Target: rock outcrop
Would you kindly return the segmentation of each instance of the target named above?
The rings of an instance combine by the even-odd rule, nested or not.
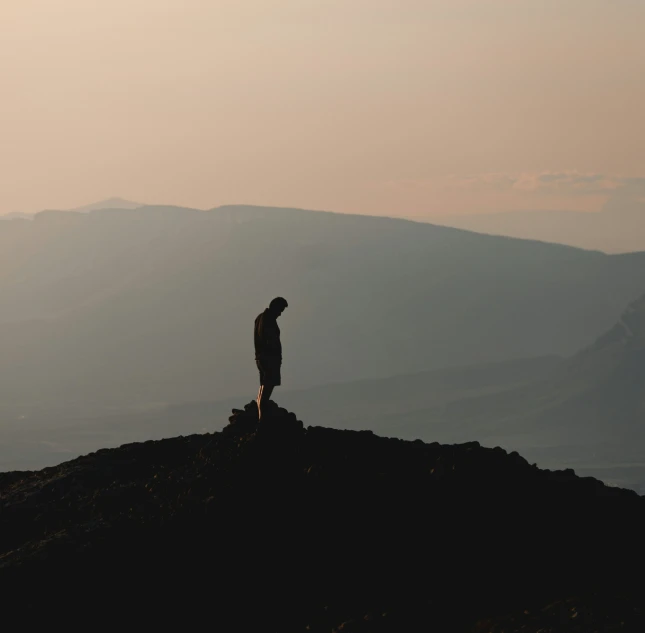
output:
[[[632,492],[608,487],[594,479],[577,477],[573,471],[542,471],[518,455],[476,444],[440,445],[302,425],[295,415],[273,405],[269,417],[258,424],[254,402],[234,412],[224,432],[133,444],[101,451],[38,472],[0,474],[0,575],[4,620],[73,624],[197,628],[225,631],[395,632],[418,631],[559,633],[644,630],[641,570],[644,562],[645,499]]]

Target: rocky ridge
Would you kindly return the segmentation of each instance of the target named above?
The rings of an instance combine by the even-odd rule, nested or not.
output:
[[[640,574],[645,557],[642,535],[645,524],[645,499],[630,491],[611,488],[594,479],[577,477],[573,471],[545,471],[500,448],[485,448],[474,442],[456,445],[404,441],[358,432],[304,426],[295,415],[273,405],[270,417],[259,424],[254,402],[232,414],[229,425],[220,433],[182,437],[103,450],[43,471],[0,473],[0,578],[6,619],[84,622],[100,616],[101,622],[202,626],[227,631],[402,632],[406,631],[564,633],[595,631],[643,631],[645,622]]]

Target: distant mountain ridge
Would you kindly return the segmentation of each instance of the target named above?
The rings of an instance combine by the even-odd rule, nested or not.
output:
[[[0,220],[7,220],[5,221],[14,220],[32,220],[34,215],[20,212],[13,212],[5,214],[0,214]]]
[[[70,209],[68,211],[79,213],[89,213],[93,211],[111,209],[120,209],[133,210],[141,207],[145,205],[118,197],[113,197],[97,202]]]
[[[122,209],[131,210],[139,208],[146,205],[116,197],[112,197],[107,199],[93,203],[70,209],[65,209],[66,212],[85,213],[89,213],[93,211],[108,209]],[[12,212],[4,215],[0,214],[0,220],[21,219],[32,220],[38,213],[32,213]],[[58,210],[46,210],[39,213],[50,213]]]
[[[550,211],[525,211],[439,216],[430,217],[425,219],[433,223],[487,234],[565,244],[580,248],[603,251],[609,253],[625,253],[645,250],[645,201],[631,200],[627,202],[618,200],[608,202],[602,212]]]

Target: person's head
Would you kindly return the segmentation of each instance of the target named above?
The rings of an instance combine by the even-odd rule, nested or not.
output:
[[[269,309],[276,317],[276,318],[280,316],[284,310],[288,305],[287,301],[281,297],[276,297],[270,302]]]

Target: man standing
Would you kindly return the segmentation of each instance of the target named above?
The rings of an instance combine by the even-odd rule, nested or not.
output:
[[[269,308],[265,309],[255,320],[254,333],[255,357],[260,376],[260,387],[257,399],[258,419],[262,418],[262,407],[268,403],[274,388],[281,384],[281,374],[282,352],[280,337],[280,330],[277,323],[277,319],[288,305],[287,301],[280,296],[271,301]]]

